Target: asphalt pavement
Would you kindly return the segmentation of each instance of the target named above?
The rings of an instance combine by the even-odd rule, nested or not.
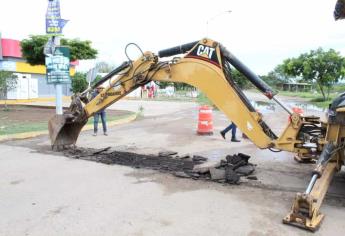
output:
[[[115,109],[126,108],[133,111],[142,106],[147,114],[133,122],[112,127],[109,131],[109,136],[93,136],[91,131],[82,132],[77,143],[78,147],[91,148],[111,147],[116,150],[145,154],[156,154],[160,151],[174,150],[181,154],[201,155],[213,160],[223,158],[227,155],[241,152],[252,156],[250,160],[257,165],[255,174],[259,180],[243,180],[240,185],[232,185],[181,178],[147,169],[139,169],[116,165],[107,165],[99,163],[69,158],[58,152],[53,152],[50,148],[48,137],[43,135],[30,139],[4,142],[0,143],[0,235],[175,235],[312,235],[309,232],[282,224],[281,220],[289,211],[296,192],[305,190],[313,165],[302,165],[295,162],[291,153],[284,152],[276,153],[256,148],[249,140],[242,138],[239,130],[240,143],[231,143],[228,139],[223,140],[219,133],[230,121],[219,111],[214,111],[214,136],[200,136],[196,134],[198,114],[198,105],[194,103],[175,102],[133,101],[125,100],[120,104],[114,105]],[[321,228],[314,235],[345,235],[343,220],[345,216],[344,202],[344,178],[341,172],[334,180],[329,193],[321,210],[326,216]],[[267,122],[278,134],[287,123],[287,117],[281,108],[263,110]]]

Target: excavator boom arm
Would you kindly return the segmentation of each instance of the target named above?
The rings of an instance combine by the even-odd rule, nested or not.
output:
[[[163,50],[156,55],[151,52],[145,52],[140,58],[133,62],[128,62],[123,64],[101,80],[97,85],[102,82],[107,87],[100,94],[91,100],[85,98],[85,92],[81,95],[74,96],[69,112],[61,117],[56,117],[49,122],[50,135],[53,146],[75,144],[80,131],[90,116],[114,103],[135,89],[151,81],[164,81],[190,84],[203,92],[231,121],[235,123],[242,132],[259,148],[276,148],[282,150],[295,151],[295,145],[302,142],[296,139],[303,122],[299,120],[287,126],[282,136],[278,138],[266,124],[263,120],[261,114],[257,112],[248,99],[232,79],[231,74],[231,66],[235,67],[263,93],[271,100],[274,95],[273,90],[252,72],[222,45],[210,39],[203,40]],[[173,56],[184,53],[183,57],[174,58],[167,61],[160,60],[160,58]],[[301,146],[299,149],[303,154],[309,151]]]
[[[261,124],[263,122],[259,113],[254,109],[249,101],[237,87],[227,76],[223,71],[223,67],[220,55],[219,47],[216,47],[213,53],[218,55],[218,63],[211,61],[212,55],[209,54],[207,59],[206,53],[199,58],[193,54],[194,49],[197,53],[201,53],[201,49],[197,47],[201,47],[207,52],[207,47],[211,48],[208,51],[211,52],[212,47],[207,44],[197,44],[192,51],[183,58],[177,60],[172,64],[156,72],[152,72],[151,80],[156,81],[177,82],[190,84],[203,92],[214,104],[222,112],[233,122],[237,125],[240,130],[244,133],[260,148],[266,148],[270,146],[274,137],[273,132],[271,137],[267,134]]]

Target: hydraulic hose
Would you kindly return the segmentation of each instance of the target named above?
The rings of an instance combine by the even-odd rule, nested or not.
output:
[[[193,42],[185,44],[170,48],[161,50],[158,53],[158,55],[160,58],[172,56],[185,53],[186,52],[192,49],[199,41],[194,41],[196,42]]]
[[[275,95],[272,89],[261,79],[244,64],[236,57],[224,47],[225,46],[220,45],[223,55],[228,62],[233,66],[241,73],[256,87],[265,95],[270,99],[272,99]]]
[[[119,66],[110,72],[106,75],[100,80],[91,87],[91,89],[95,89],[96,88],[100,85],[104,83],[106,81],[113,77],[113,76],[117,74],[125,69],[130,66],[130,62],[126,61],[124,62]]]

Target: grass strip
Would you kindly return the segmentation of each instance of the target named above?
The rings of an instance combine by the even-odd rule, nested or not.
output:
[[[22,133],[29,132],[42,131],[47,130],[48,125],[48,121],[37,122],[33,123],[25,122],[19,123],[21,122],[15,123],[7,120],[6,122],[0,124],[0,136],[3,135],[8,135]],[[107,122],[115,121],[118,120],[126,118],[131,116],[135,113],[132,113],[124,115],[112,116],[107,114]],[[93,117],[88,120],[87,124],[93,124]]]

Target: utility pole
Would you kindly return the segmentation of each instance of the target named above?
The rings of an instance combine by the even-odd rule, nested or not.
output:
[[[54,83],[55,90],[56,94],[56,113],[57,115],[61,115],[63,114],[63,110],[62,93],[62,84],[60,83]],[[52,40],[55,46],[60,46],[60,37],[58,36],[54,36],[53,35]]]
[[[46,14],[46,33],[51,36],[51,37],[46,45],[45,44],[44,53],[46,56],[47,80],[47,84],[53,84],[55,89],[56,107],[56,115],[63,115],[62,92],[62,83],[70,83],[69,70],[69,49],[65,47],[60,47],[60,37],[62,34],[62,29],[67,22],[67,20],[61,19],[60,8],[60,4],[59,0],[48,0],[48,8]]]

